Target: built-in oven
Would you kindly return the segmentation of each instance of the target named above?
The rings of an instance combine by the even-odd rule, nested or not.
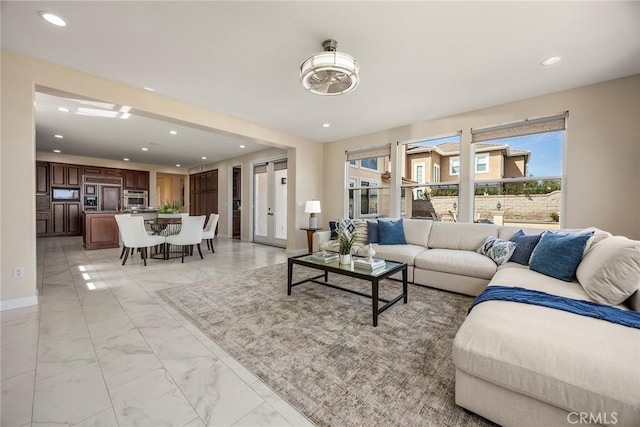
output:
[[[148,205],[148,191],[144,190],[123,190],[124,209],[127,210],[134,208],[139,209],[145,209]]]

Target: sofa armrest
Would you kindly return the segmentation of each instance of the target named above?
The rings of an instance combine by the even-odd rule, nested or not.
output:
[[[330,240],[331,235],[331,231],[318,231],[313,234],[313,239],[312,246],[313,252],[316,252],[320,250],[319,247],[320,243]]]

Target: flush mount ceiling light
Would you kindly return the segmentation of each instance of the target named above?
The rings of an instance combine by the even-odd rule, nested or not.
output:
[[[178,132],[174,130],[170,130],[169,133],[169,134],[173,135],[177,135]]]
[[[148,151],[149,149],[145,147],[141,148],[142,151]]]
[[[43,11],[41,11],[38,13],[41,18],[54,25],[62,27],[66,26],[66,22],[63,19],[56,15],[49,12]]]
[[[540,65],[545,66],[549,66],[557,63],[563,59],[559,56],[555,56],[546,59],[541,62]]]
[[[302,86],[307,90],[315,94],[331,96],[347,93],[355,89],[359,82],[359,66],[356,60],[350,55],[337,51],[337,42],[332,39],[327,39],[322,44],[324,51],[313,55],[303,62],[300,68],[300,81]]]
[[[55,134],[54,137],[60,139],[64,138],[63,135],[57,134]]]
[[[56,153],[61,153],[61,150],[57,149],[54,149],[53,152]]]
[[[329,123],[323,123],[322,126],[324,128],[328,128],[332,125]]]
[[[128,158],[123,158],[124,161],[130,161],[130,159]]]

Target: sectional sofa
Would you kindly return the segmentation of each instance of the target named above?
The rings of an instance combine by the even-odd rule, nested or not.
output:
[[[507,301],[487,301],[474,307],[459,330],[454,341],[452,355],[456,370],[455,403],[500,425],[535,426],[588,424],[640,426],[640,329],[550,308]],[[578,279],[568,282],[533,271],[528,266],[509,261],[499,266],[491,258],[476,252],[488,236],[508,241],[520,228],[488,224],[452,223],[405,219],[403,223],[406,244],[394,245],[372,244],[378,258],[407,263],[409,282],[477,297],[487,287],[519,287],[583,301],[602,299],[591,290],[586,290]],[[603,290],[621,300],[615,306],[619,309],[640,311],[640,243],[592,229],[577,272],[577,277],[584,282],[591,282],[594,276],[603,276],[605,281],[618,280],[625,289],[621,295],[616,286]],[[331,232],[319,232],[314,235],[314,250],[318,250],[320,243],[330,239]],[[363,256],[367,239],[360,232],[359,243],[353,251]],[[524,228],[523,232],[528,235],[539,234],[545,230]]]

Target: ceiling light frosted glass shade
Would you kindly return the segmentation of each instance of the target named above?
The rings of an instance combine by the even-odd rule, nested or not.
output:
[[[347,93],[355,89],[359,82],[359,66],[356,60],[350,55],[330,49],[335,49],[338,43],[332,40],[328,40],[323,43],[326,50],[310,57],[301,64],[300,71],[300,81],[302,86],[307,90],[315,94],[331,96]]]

